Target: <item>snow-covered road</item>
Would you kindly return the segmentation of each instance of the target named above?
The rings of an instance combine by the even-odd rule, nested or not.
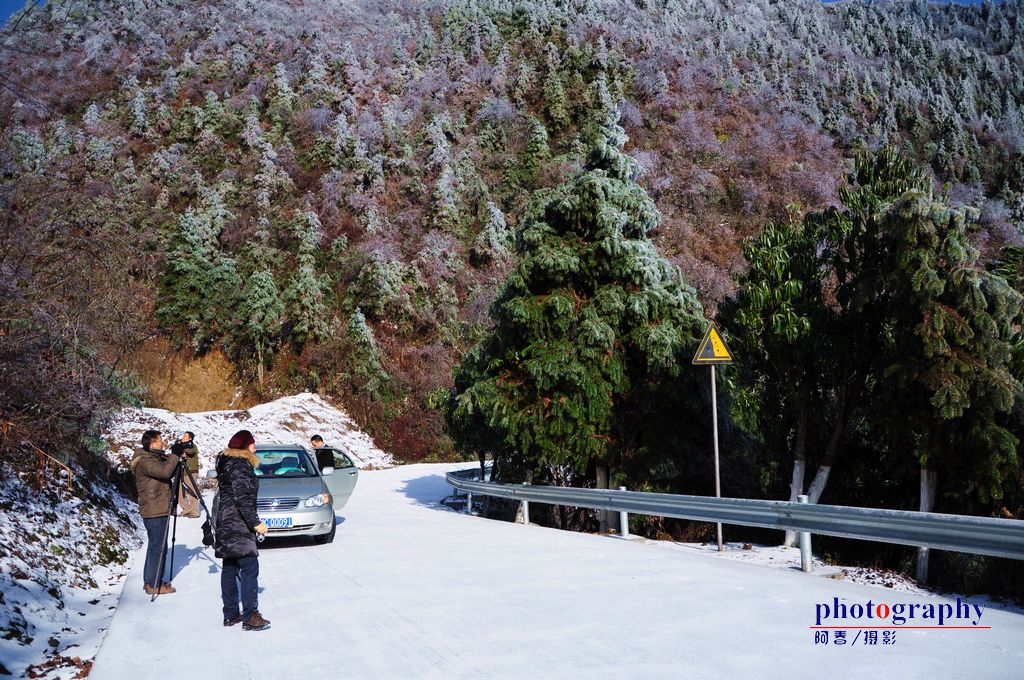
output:
[[[834,680],[842,678],[1024,678],[1024,615],[986,608],[981,623],[992,629],[897,630],[894,645],[850,644],[815,645],[815,605],[839,598],[848,602],[923,603],[941,600],[610,538],[491,521],[450,512],[436,503],[450,492],[442,473],[464,465],[412,465],[363,473],[332,545],[318,546],[303,541],[261,550],[260,609],[273,622],[271,630],[253,633],[221,626],[218,562],[201,546],[199,520],[180,520],[174,583],[179,591],[151,603],[142,591],[142,555],[138,554],[90,679],[245,678],[276,679],[381,678],[759,678]]]

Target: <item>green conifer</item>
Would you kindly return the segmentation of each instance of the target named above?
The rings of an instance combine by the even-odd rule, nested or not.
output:
[[[659,255],[648,236],[661,219],[650,197],[636,182],[638,164],[621,150],[627,139],[614,114],[605,123],[603,136],[594,145],[582,174],[552,191],[540,192],[521,233],[518,266],[506,281],[490,311],[496,327],[465,358],[455,372],[456,388],[445,411],[450,434],[463,450],[484,448],[509,461],[523,459],[529,471],[548,465],[569,465],[584,473],[592,463],[630,469],[638,480],[666,473],[693,451],[693,437],[706,441],[706,411],[697,406],[706,387],[706,376],[689,368],[689,361],[706,323],[693,290],[684,284],[678,271]]]

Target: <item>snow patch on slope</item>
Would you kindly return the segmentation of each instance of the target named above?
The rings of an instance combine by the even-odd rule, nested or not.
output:
[[[212,467],[215,456],[222,450],[235,432],[242,429],[250,429],[258,443],[298,444],[308,446],[311,435],[320,434],[328,445],[347,450],[360,469],[388,468],[394,465],[391,456],[377,447],[346,412],[331,405],[318,394],[300,393],[243,410],[178,413],[156,408],[126,408],[116,417],[106,436],[111,457],[115,463],[125,467],[146,429],[160,429],[168,446],[184,431],[194,431],[203,471]]]
[[[9,674],[49,679],[85,677],[98,650],[131,563],[128,557],[142,545],[137,507],[106,484],[90,484],[86,490],[77,485],[73,496],[61,480],[51,481],[42,492],[31,487],[19,474],[5,467],[0,484],[0,663]]]

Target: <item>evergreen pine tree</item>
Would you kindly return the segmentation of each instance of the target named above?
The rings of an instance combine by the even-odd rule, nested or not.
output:
[[[475,264],[485,264],[497,259],[503,258],[509,254],[513,239],[513,235],[508,227],[503,213],[493,202],[488,201],[485,208],[486,214],[484,226],[474,242],[471,251],[471,257]]]
[[[704,444],[706,413],[699,405],[704,377],[687,366],[705,323],[699,303],[676,269],[659,255],[648,236],[661,219],[651,199],[636,182],[638,164],[621,150],[627,138],[615,117],[610,117],[581,174],[552,191],[541,192],[521,231],[518,266],[506,281],[490,311],[496,327],[465,358],[455,372],[456,388],[445,411],[450,434],[461,449],[493,451],[504,466],[526,464],[520,475],[547,466],[570,466],[583,474],[595,464],[627,470],[637,479],[671,476],[693,451],[694,435]],[[692,420],[701,426],[679,426]]]
[[[330,333],[327,302],[328,286],[318,271],[315,256],[319,249],[323,234],[319,219],[311,209],[297,211],[291,225],[292,234],[298,239],[298,266],[283,298],[291,328],[291,336],[300,346],[310,341],[319,341],[327,338]]]
[[[365,394],[375,401],[379,400],[386,396],[391,379],[381,364],[379,351],[373,333],[360,309],[356,308],[349,318],[347,328],[347,336],[352,348],[351,353],[347,358],[351,368],[346,377],[356,390]]]
[[[271,135],[278,140],[283,134],[290,120],[294,107],[297,95],[290,85],[287,71],[283,63],[277,63],[274,68],[271,86],[270,103],[268,109],[268,115],[273,126]]]
[[[558,49],[549,42],[547,50],[546,75],[544,85],[545,110],[555,130],[564,130],[570,124],[569,105],[559,70],[559,64]]]
[[[274,342],[280,330],[284,308],[271,272],[265,269],[261,269],[250,276],[242,293],[238,309],[239,327],[236,332],[236,342],[242,346],[238,348],[244,352],[255,352],[258,382],[262,386],[265,365],[271,360]]]
[[[222,253],[217,241],[227,221],[232,217],[218,192],[210,189],[204,189],[200,209],[188,208],[178,221],[177,227],[170,240],[167,262],[161,282],[156,313],[159,321],[166,326],[188,332],[194,345],[201,350],[226,333],[239,294],[240,282],[235,260]]]
[[[550,150],[548,144],[548,133],[543,123],[536,118],[531,117],[531,130],[530,137],[523,161],[523,167],[522,180],[528,185],[533,185],[545,163],[550,156]]]
[[[461,219],[461,212],[459,206],[459,197],[455,185],[455,175],[450,165],[444,165],[432,192],[432,227],[446,232],[453,233],[457,232]]]

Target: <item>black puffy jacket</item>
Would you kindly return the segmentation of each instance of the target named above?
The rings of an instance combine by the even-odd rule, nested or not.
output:
[[[260,522],[256,507],[259,481],[253,470],[259,463],[258,458],[248,450],[224,449],[217,462],[217,473],[219,501],[216,517],[216,554],[221,557],[235,558],[258,555],[254,529]]]

